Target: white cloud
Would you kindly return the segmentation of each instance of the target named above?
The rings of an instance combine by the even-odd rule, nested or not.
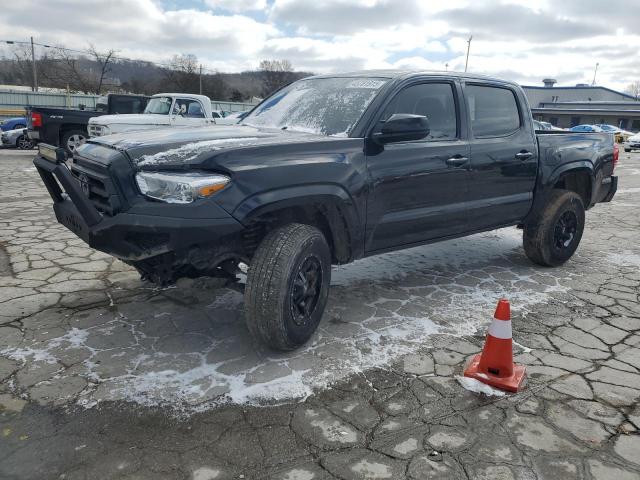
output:
[[[563,0],[561,8],[550,0],[406,0],[401,2],[390,0],[203,0],[200,8],[167,8],[158,0],[22,0],[18,2],[4,2],[0,11],[0,32],[9,39],[26,40],[32,35],[40,42],[82,49],[90,42],[100,49],[116,48],[120,55],[154,61],[164,61],[176,54],[193,53],[207,66],[223,71],[237,71],[256,67],[263,58],[289,59],[296,69],[321,73],[366,68],[413,68],[442,70],[447,62],[450,69],[463,70],[468,36],[473,33],[469,66],[471,71],[502,76],[518,81],[538,84],[543,77],[554,76],[566,85],[591,80],[595,63],[600,61],[599,83],[620,89],[640,77],[640,35],[636,34],[640,19],[640,10],[629,7],[629,0],[608,0],[604,2],[585,2],[581,0]]]
[[[204,0],[207,5],[213,8],[217,8],[237,13],[249,11],[257,11],[266,9],[267,5],[267,0]]]

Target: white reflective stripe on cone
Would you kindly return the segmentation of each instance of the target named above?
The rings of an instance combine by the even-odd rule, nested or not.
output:
[[[488,334],[496,338],[505,339],[512,339],[512,328],[510,320],[506,321],[500,320],[494,320],[491,325]]]

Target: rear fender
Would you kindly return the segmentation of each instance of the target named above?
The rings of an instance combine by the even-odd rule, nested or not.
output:
[[[534,195],[534,201],[531,209],[525,221],[535,218],[536,214],[546,205],[547,199],[550,193],[563,176],[569,173],[576,172],[582,172],[587,171],[589,174],[589,190],[591,193],[591,201],[584,208],[588,208],[593,204],[595,179],[596,175],[593,164],[589,161],[584,160],[566,163],[558,167],[542,178],[536,187],[536,191]]]

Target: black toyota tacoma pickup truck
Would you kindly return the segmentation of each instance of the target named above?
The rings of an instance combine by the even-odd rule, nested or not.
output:
[[[522,227],[525,254],[536,264],[558,267],[571,257],[581,240],[587,208],[612,199],[617,189],[613,135],[601,133],[535,132],[527,99],[517,84],[465,74],[376,71],[306,78],[281,89],[252,110],[239,125],[150,131],[93,138],[77,150],[68,168],[62,151],[42,144],[34,162],[53,199],[56,219],[93,247],[133,265],[145,279],[164,285],[182,277],[235,275],[240,264],[248,265],[245,293],[245,318],[252,335],[275,349],[290,350],[308,341],[321,319],[328,296],[332,264],[344,264],[363,257],[508,226]]]
[[[124,94],[109,94],[98,99],[95,110],[56,108],[58,107],[30,107],[27,112],[28,136],[33,140],[65,148],[68,154],[72,155],[76,148],[83,144],[88,137],[87,126],[90,118],[108,114],[135,114],[143,112],[150,97],[145,96]]]

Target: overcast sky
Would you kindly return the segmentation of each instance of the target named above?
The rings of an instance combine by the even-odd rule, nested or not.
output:
[[[1,2],[0,11],[0,40],[27,40],[32,34],[38,42],[83,49],[91,42],[99,49],[114,48],[123,56],[163,62],[175,54],[194,53],[209,68],[230,72],[255,68],[261,59],[289,59],[296,70],[327,72],[379,68],[413,68],[437,70],[463,70],[467,37],[473,34],[469,71],[494,75],[528,84],[541,84],[541,78],[554,77],[562,84],[591,83],[596,62],[600,64],[596,83],[621,90],[640,77],[640,2],[632,0],[207,0],[21,0]],[[0,46],[0,53],[10,54],[9,50]]]

